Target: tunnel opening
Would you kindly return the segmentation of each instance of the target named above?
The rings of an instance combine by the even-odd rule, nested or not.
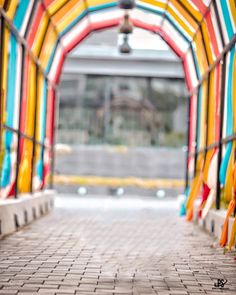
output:
[[[184,150],[186,146],[187,91],[185,85],[182,62],[161,38],[147,31],[135,28],[130,38],[132,53],[127,56],[120,55],[118,51],[119,36],[117,28],[102,30],[92,34],[88,37],[68,55],[65,61],[60,82],[60,100],[56,150],[55,179],[56,189],[63,192],[83,193],[116,194],[123,193],[127,194],[162,195],[175,195],[183,192],[184,166]],[[83,181],[91,183],[86,187],[82,186]],[[146,184],[146,188],[137,184],[142,182]],[[164,161],[167,156],[169,161]],[[94,178],[99,177],[99,181]]]

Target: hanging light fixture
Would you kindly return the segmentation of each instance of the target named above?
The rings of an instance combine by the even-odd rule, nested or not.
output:
[[[123,39],[123,43],[119,48],[120,53],[124,54],[128,54],[131,53],[132,50],[129,44],[128,43],[128,36],[129,35],[125,34]]]
[[[122,9],[133,9],[135,5],[135,0],[119,0],[119,7]]]
[[[124,19],[120,27],[119,32],[122,34],[128,34],[132,33],[133,29],[132,23],[130,22],[129,18],[129,14],[127,13],[124,15]]]

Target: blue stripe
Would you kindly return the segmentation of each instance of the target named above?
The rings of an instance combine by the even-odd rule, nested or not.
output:
[[[48,74],[50,70],[52,64],[56,51],[59,41],[59,38],[57,38],[57,40],[52,51],[51,55],[49,59],[49,61],[47,65],[45,70],[46,74]]]
[[[46,130],[47,109],[47,83],[45,78],[44,77],[43,90],[42,105],[40,117],[40,123],[42,127],[40,137],[40,142],[43,143],[44,143],[44,141]],[[43,180],[43,171],[44,163],[43,161],[44,149],[41,145],[40,150],[40,154],[39,159],[37,163],[36,172],[38,176],[41,181]]]
[[[233,124],[232,103],[232,89],[233,83],[234,83],[232,79],[233,73],[233,68],[235,52],[235,49],[233,48],[230,53],[230,59],[228,73],[227,95],[226,98],[226,117],[227,115],[226,122],[226,136],[232,135],[233,133]],[[226,151],[220,167],[220,172],[219,177],[221,184],[225,185],[226,179],[226,174],[230,157],[232,149],[232,142],[228,142],[226,146]]]
[[[113,3],[102,4],[91,7],[88,7],[88,12],[98,12],[96,11],[112,8],[116,8],[117,6],[117,2],[111,2]]]
[[[9,54],[8,67],[8,81],[7,85],[6,112],[6,125],[13,128],[14,108],[15,92],[16,70],[17,45],[17,41],[14,35],[12,34],[11,33],[10,41],[10,45],[9,49],[11,54]],[[10,181],[11,169],[11,156],[10,158],[11,151],[12,139],[13,135],[11,131],[7,130],[6,129],[5,136],[5,153],[3,163],[1,179],[1,185],[3,188],[7,186],[8,185]]]
[[[7,83],[6,114],[7,112],[6,119],[6,123],[9,127],[13,127],[14,115],[15,93],[16,82],[17,62],[17,41],[15,35],[11,33],[10,40],[10,44],[9,48],[10,52],[8,62],[8,76]],[[13,135],[11,131],[7,130],[5,133],[5,147],[6,149],[4,157],[1,178],[1,185],[3,188],[10,184],[11,166],[11,156],[12,141]],[[24,18],[29,2],[28,0],[21,0],[19,3],[14,16],[13,23],[18,31],[23,23]]]
[[[75,18],[74,21],[73,21],[61,32],[60,32],[59,36],[62,37],[69,31],[70,31],[72,27],[76,25],[78,22],[84,18],[84,16],[86,16],[88,12],[87,11],[83,11],[80,15],[77,15],[79,16]]]
[[[220,0],[222,10],[224,18],[224,20],[226,27],[229,39],[231,39],[233,35],[234,34],[232,25],[230,16],[229,9],[227,3],[227,1],[225,0]]]
[[[42,117],[41,122],[42,126],[41,133],[41,141],[43,144],[44,140],[46,127],[46,119],[47,111],[46,113],[47,107],[46,109],[47,103],[47,83],[45,78],[44,77],[43,90],[43,96],[42,113]]]
[[[141,10],[145,10],[150,12],[154,14],[161,15],[159,16],[164,16],[164,11],[162,10],[158,10],[158,6],[156,9],[154,9],[150,7],[143,6],[142,4],[138,4],[135,6]]]
[[[197,114],[198,118],[198,122],[197,131],[198,131],[197,138],[197,148],[201,147],[200,146],[201,130],[201,120],[202,104],[202,85],[199,89],[198,96],[198,102],[197,100],[198,106],[197,105],[198,109],[198,113]]]
[[[21,0],[17,8],[15,16],[13,22],[17,29],[20,29],[22,25],[24,18],[25,15],[29,4],[29,0]]]
[[[191,50],[192,54],[195,67],[197,78],[199,81],[201,76],[197,60],[195,51],[191,42]]]

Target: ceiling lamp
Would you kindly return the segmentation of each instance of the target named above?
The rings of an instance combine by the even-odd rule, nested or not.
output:
[[[126,33],[124,36],[123,43],[119,48],[120,53],[124,54],[128,54],[131,53],[132,50],[129,44],[128,43],[128,36]]]
[[[124,19],[120,27],[119,32],[122,34],[128,34],[132,33],[133,29],[132,24],[129,20],[129,16],[130,15],[126,14],[124,15]]]
[[[135,5],[135,0],[119,0],[119,7],[122,9],[133,9]]]

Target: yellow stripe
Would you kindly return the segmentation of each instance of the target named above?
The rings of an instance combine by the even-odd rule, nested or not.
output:
[[[36,66],[34,62],[29,58],[28,76],[29,82],[28,84],[27,95],[26,121],[25,133],[29,136],[33,137],[34,125],[34,114],[36,99],[35,101],[36,95],[36,90],[35,86],[36,76]],[[19,192],[29,192],[30,188],[31,170],[31,162],[33,150],[33,145],[32,141],[25,139],[23,146],[23,154],[20,165],[19,172]]]
[[[55,1],[51,4],[48,6],[48,11],[50,15],[55,13],[59,8],[60,10],[61,5],[62,6],[67,2],[69,1],[67,0],[61,0],[59,1]]]
[[[65,175],[54,175],[54,181],[56,184],[73,185],[97,186],[119,187],[120,186],[125,187],[132,186],[146,189],[169,188],[180,188],[184,186],[184,180],[180,179],[147,179],[131,177],[124,178],[110,177],[87,176]]]
[[[234,159],[234,153],[236,146],[236,144],[234,140],[232,147],[232,152],[231,152],[226,173],[226,179],[224,193],[224,198],[228,203],[234,197],[233,190],[233,177]]]
[[[60,33],[62,31],[76,19],[82,12],[86,10],[86,8],[83,2],[77,3],[76,1],[75,5],[68,10],[59,11],[53,18],[53,21],[56,22],[57,28],[57,29]],[[63,16],[61,14],[62,12]]]
[[[196,174],[192,181],[190,189],[189,196],[187,201],[186,206],[187,209],[192,210],[194,202],[194,200],[198,197],[202,182],[202,169],[204,162],[203,154],[198,154],[196,168]]]
[[[208,32],[207,26],[205,20],[204,20],[201,26],[202,28],[202,29],[204,40],[205,45],[210,65],[211,64],[213,63],[213,59],[211,46],[211,42]]]
[[[6,118],[6,104],[7,86],[7,80],[8,62],[8,51],[10,35],[9,29],[6,27],[4,27],[4,31],[3,50],[3,56],[2,67],[3,71],[2,76],[2,84],[3,94],[2,99],[3,97],[2,108],[2,113],[3,111],[2,118],[2,122],[5,122]]]
[[[184,21],[183,20],[173,9],[172,7],[168,6],[167,11],[183,29],[192,39],[194,35],[194,33],[190,28],[188,24]]]
[[[233,107],[233,111],[234,117],[233,115],[234,123],[234,132],[236,132],[236,88],[234,83],[236,82],[233,82],[232,89],[232,97]],[[234,58],[233,71],[232,76],[233,74],[232,81],[236,81],[236,51],[235,49]]]
[[[45,37],[45,39],[42,48],[39,58],[41,64],[44,69],[47,65],[49,61],[51,54],[51,53],[53,49],[57,39],[57,35],[52,25],[50,23]]]
[[[234,0],[229,0],[230,6],[231,14],[233,18],[234,24],[236,27],[236,1]]]
[[[87,0],[84,2],[87,2],[87,5],[88,7],[92,7],[105,4],[112,3],[115,1],[100,0]]]
[[[200,121],[201,119],[200,128],[200,148],[202,148],[205,146],[206,140],[206,127],[207,129],[206,122],[206,118],[207,112],[206,108],[207,104],[207,80],[204,80],[202,84],[202,97],[201,112],[201,116]]]
[[[19,0],[18,2],[18,0],[13,0],[15,1],[11,1],[8,9],[6,13],[9,18],[12,19],[13,19],[13,18],[15,14],[16,9],[18,5]]]
[[[216,81],[215,77],[216,73],[215,67],[210,73],[210,78],[209,93],[209,97],[208,124],[207,128],[208,128],[207,132],[208,136],[208,140],[207,141],[208,145],[211,144],[213,144],[215,141],[215,100],[215,93]]]
[[[198,25],[188,12],[185,11],[187,10],[184,10],[182,6],[181,6],[177,0],[169,0],[169,4],[170,2],[175,8],[176,9],[178,10],[181,15],[181,17],[185,19],[185,23],[186,22],[192,26],[195,32],[197,30],[198,26]]]
[[[39,51],[41,47],[45,33],[49,20],[48,16],[45,12],[42,17],[39,25],[37,31],[32,48],[33,53],[38,57]]]
[[[213,69],[210,74],[209,96],[209,104],[208,115],[207,134],[207,144],[209,145],[215,142],[215,93],[215,89],[216,85],[215,84],[215,79],[216,71],[217,70]],[[214,153],[214,150],[208,150],[207,153],[204,168],[203,175],[203,179],[205,183],[207,183],[208,177],[208,173],[212,157]]]
[[[82,4],[85,8],[85,5],[83,1],[79,1],[79,2],[75,0],[71,0],[62,7],[64,8],[59,9],[52,17],[53,22],[56,23],[63,19],[68,12],[73,12],[73,8],[74,10],[76,6],[81,6]]]
[[[194,17],[199,21],[197,22],[200,22],[202,18],[202,14],[191,5],[190,1],[182,0],[177,0],[180,2],[186,7],[188,11],[190,11],[191,14],[195,16]]]
[[[27,105],[26,122],[26,126],[25,131],[28,136],[33,136],[34,124],[34,117],[35,101],[36,91],[35,87],[36,75],[36,66],[34,62],[30,59],[29,60],[29,69],[28,67],[29,75],[28,77],[29,81],[28,86],[27,101]]]
[[[205,69],[208,67],[205,53],[203,45],[202,35],[201,35],[200,31],[197,31],[196,35],[194,39],[195,46],[196,50],[197,60],[198,58],[198,64],[200,71],[200,72],[202,76],[205,72]]]
[[[226,173],[226,181],[225,188],[224,199],[229,202],[233,197],[233,172],[235,160],[236,141],[234,139],[232,149],[228,165]],[[233,113],[233,117],[234,133],[236,130],[236,118],[235,114],[236,102],[236,92],[234,84],[232,86],[232,93]],[[232,72],[233,78],[233,82],[236,77],[236,56],[235,54],[233,68],[233,74]]]
[[[149,0],[141,0],[140,2],[148,3],[149,4],[162,9],[165,10],[166,6],[166,3],[161,2],[163,1]]]
[[[36,126],[36,140],[38,141],[42,141],[41,134],[43,122],[41,121],[43,109],[42,111],[43,103],[44,96],[43,98],[44,92],[43,86],[44,84],[44,77],[42,73],[39,73],[38,78],[38,87],[37,85],[38,93],[38,101],[37,110],[37,114],[36,119],[37,117]],[[35,156],[35,162],[37,162],[40,157],[40,155],[41,147],[37,144],[36,143]]]
[[[43,92],[44,77],[42,73],[40,72],[38,76],[37,96],[38,96],[37,113],[36,131],[36,140],[39,141],[40,141],[42,124],[41,119],[41,115],[43,111],[42,109],[43,103],[43,98],[44,90]]]

